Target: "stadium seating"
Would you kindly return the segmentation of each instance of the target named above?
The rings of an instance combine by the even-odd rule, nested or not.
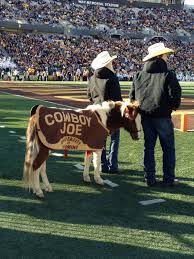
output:
[[[102,50],[106,49],[113,53],[118,55],[118,59],[116,60],[117,74],[120,80],[128,80],[132,77],[134,73],[142,67],[142,57],[145,56],[148,45],[153,43],[148,41],[121,38],[116,40],[109,37],[100,37],[96,39],[92,37],[84,38],[67,37],[56,35],[47,35],[19,33],[8,33],[2,32],[0,39],[0,59],[1,57],[0,75],[3,67],[3,60],[11,59],[11,63],[17,65],[20,72],[26,79],[31,75],[35,75],[38,80],[42,80],[46,78],[57,78],[60,80],[72,80],[79,79],[79,69],[81,72],[81,79],[84,73],[90,75],[90,64],[94,57]],[[18,20],[34,24],[40,23],[51,24],[57,24],[66,21],[77,27],[85,27],[94,28],[102,24],[111,29],[117,29],[125,31],[141,32],[145,29],[151,29],[158,33],[168,33],[173,35],[181,31],[184,31],[190,34],[192,29],[192,20],[193,14],[191,11],[159,8],[128,8],[124,7],[116,8],[104,8],[93,6],[86,7],[73,4],[72,1],[46,0],[27,1],[15,0],[5,0],[0,3],[0,18],[6,20]],[[171,69],[175,70],[180,80],[193,80],[192,67],[192,55],[193,43],[176,41],[166,44],[176,50],[175,55],[170,57],[169,64]]]
[[[11,19],[22,20],[31,23],[36,23],[57,24],[64,20],[79,28],[80,26],[94,28],[99,24],[103,24],[107,26],[111,29],[114,28],[126,31],[141,31],[146,28],[151,28],[157,32],[165,32],[174,33],[179,29],[184,30],[187,32],[192,32],[192,11],[161,8],[132,8],[120,7],[119,9],[111,8],[105,8],[94,6],[84,6],[76,5],[71,1],[54,0],[46,1],[40,0],[32,1],[10,0],[0,4],[0,19]]]

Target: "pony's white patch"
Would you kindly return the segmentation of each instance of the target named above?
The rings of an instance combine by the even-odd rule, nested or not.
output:
[[[98,113],[100,117],[103,124],[104,125],[106,126],[107,120],[107,116],[106,112],[102,110],[103,111],[99,110],[98,109]]]
[[[115,102],[111,101],[106,101],[101,104],[103,105],[98,104],[94,105],[90,105],[85,109],[89,110],[88,109],[94,112],[94,111],[98,112],[99,115],[103,124],[106,126],[107,118],[107,116],[110,112],[115,106]]]
[[[0,128],[5,128],[5,126],[4,125],[0,125]]]
[[[96,105],[88,105],[86,108],[86,110],[96,111],[97,110],[102,109],[102,105],[98,104],[94,104]]]
[[[165,202],[167,200],[161,199],[151,199],[153,200],[140,201],[139,203],[142,205],[151,205],[152,204]]]
[[[53,152],[50,153],[51,156],[61,157],[65,156],[61,153]]]
[[[106,102],[108,101],[106,101],[102,103],[102,107],[106,109],[108,110],[106,111],[108,111],[114,108],[115,106],[115,102],[111,101]]]
[[[9,133],[13,134],[17,133],[15,131],[11,131],[10,129]]]
[[[109,186],[115,188],[113,187],[118,187],[119,185],[115,183],[112,182],[112,181],[105,179],[107,180],[103,180],[103,182]]]
[[[84,171],[84,166],[80,164],[76,164],[73,166],[77,168],[77,169],[82,171],[83,169]]]

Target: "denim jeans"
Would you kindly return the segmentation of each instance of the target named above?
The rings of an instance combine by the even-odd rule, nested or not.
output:
[[[146,181],[151,183],[155,181],[155,160],[154,151],[157,138],[158,136],[159,138],[163,153],[163,181],[173,183],[175,176],[175,152],[174,133],[174,129],[172,121],[170,117],[162,118],[154,118],[146,117],[142,116],[142,125],[144,133],[144,176]]]
[[[118,153],[120,138],[120,130],[116,130],[111,136],[111,138],[109,150],[108,156],[107,156],[105,147],[104,150],[103,148],[101,159],[102,171],[117,171],[118,169]],[[105,146],[106,148],[106,144],[105,142]]]

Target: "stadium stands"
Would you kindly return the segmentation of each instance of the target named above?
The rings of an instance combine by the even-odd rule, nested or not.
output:
[[[11,33],[2,32],[0,40],[0,74],[2,78],[6,76],[6,72],[1,73],[3,69],[3,60],[10,59],[12,63],[16,64],[23,78],[29,79],[29,75],[35,75],[38,80],[48,79],[48,75],[61,80],[73,80],[82,78],[84,74],[84,81],[90,74],[90,65],[93,58],[102,50],[106,49],[113,53],[118,55],[117,66],[117,74],[120,80],[129,80],[138,69],[142,67],[142,58],[146,53],[148,45],[154,43],[150,41],[120,38],[122,39],[113,39],[107,35],[102,35],[97,39],[93,37],[69,37],[61,35],[48,35],[17,33]],[[146,29],[151,29],[158,33],[168,33],[170,37],[181,31],[186,32],[189,36],[192,31],[192,20],[193,14],[190,10],[155,8],[129,8],[123,7],[117,8],[104,8],[93,6],[86,7],[74,4],[73,1],[46,0],[27,1],[15,0],[3,1],[0,4],[0,19],[9,20],[18,20],[34,24],[42,23],[47,24],[58,24],[65,21],[74,26],[79,27],[95,28],[101,24],[106,26],[111,29],[118,29],[124,32],[130,31],[137,32],[141,32]],[[184,42],[178,41],[170,42],[167,45],[176,50],[175,54],[170,57],[170,67],[175,70],[180,80],[193,80],[193,75],[192,54],[193,42]],[[15,68],[13,73],[17,74]]]
[[[0,4],[0,18],[22,20],[31,23],[36,23],[57,24],[63,21],[67,21],[77,27],[83,26],[84,27],[94,28],[99,24],[103,24],[112,29],[113,28],[120,29],[126,31],[141,31],[146,28],[151,28],[157,32],[164,32],[175,33],[177,29],[184,30],[188,32],[192,32],[192,12],[185,10],[181,10],[161,8],[132,8],[120,7],[119,9],[111,8],[106,8],[94,6],[83,6],[72,3],[74,1],[62,1],[54,0],[46,1],[40,0],[32,1],[10,0]]]

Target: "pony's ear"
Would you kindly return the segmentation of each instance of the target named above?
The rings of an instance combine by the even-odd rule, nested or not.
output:
[[[131,120],[135,120],[135,119],[137,116],[138,112],[136,108],[133,108],[129,106],[127,106],[124,111],[123,117],[124,117]]]
[[[127,118],[129,118],[133,120],[137,115],[136,113],[139,106],[139,102],[137,101],[129,102],[131,101],[127,101],[125,102],[121,102],[121,104],[122,104],[120,109],[121,111],[121,116]]]

